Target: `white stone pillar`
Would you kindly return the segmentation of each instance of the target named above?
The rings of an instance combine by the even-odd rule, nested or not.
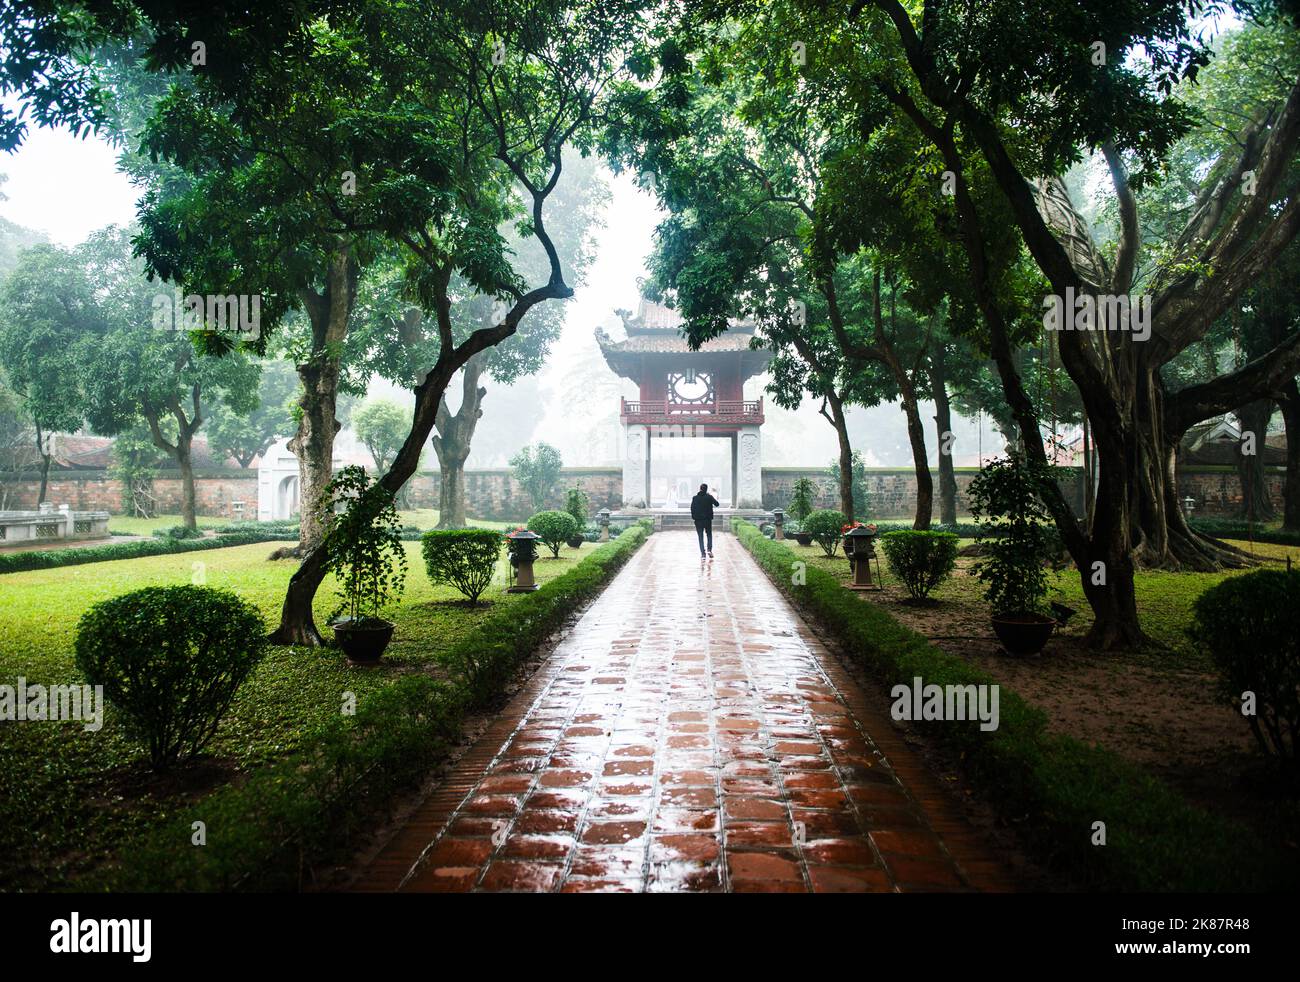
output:
[[[739,431],[737,456],[739,461],[738,498],[737,507],[749,509],[762,509],[762,497],[761,439],[759,426],[742,426]]]
[[[648,507],[647,471],[649,456],[649,434],[645,424],[629,424],[624,425],[625,435],[625,448],[623,470],[623,503],[625,507]]]

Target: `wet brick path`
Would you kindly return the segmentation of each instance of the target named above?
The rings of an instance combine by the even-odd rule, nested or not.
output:
[[[938,782],[892,728],[884,695],[866,695],[811,633],[732,535],[717,537],[714,562],[701,564],[693,531],[652,535],[526,686],[353,885],[357,890],[444,891],[779,891],[786,892],[1011,889],[1012,881],[977,833],[961,817]]]

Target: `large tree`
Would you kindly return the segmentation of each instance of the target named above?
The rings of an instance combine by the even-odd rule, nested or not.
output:
[[[143,266],[132,253],[129,231],[111,227],[90,237],[75,253],[86,269],[87,301],[99,309],[102,331],[80,339],[76,351],[88,424],[97,434],[114,435],[129,430],[143,418],[154,444],[176,463],[182,479],[181,518],[186,527],[196,528],[196,498],[192,456],[192,443],[213,405],[220,404],[233,413],[246,414],[256,407],[259,369],[254,362],[237,352],[221,358],[205,354],[195,345],[191,330],[175,307],[175,292],[166,285],[147,280]],[[170,317],[159,318],[159,312],[170,307]]]
[[[17,404],[12,407],[30,424],[21,428],[29,437],[42,473],[37,503],[45,502],[52,457],[52,440],[55,433],[77,431],[85,417],[82,378],[77,359],[82,338],[103,332],[103,315],[83,267],[70,252],[55,246],[39,245],[20,253],[17,263],[0,287],[0,361]]]
[[[257,405],[251,412],[242,415],[221,407],[212,414],[208,428],[208,442],[218,456],[234,458],[242,468],[248,468],[254,459],[265,452],[277,438],[292,432],[295,427],[293,408],[297,401],[298,379],[291,365],[281,359],[269,359],[259,363],[261,373],[257,393]]]
[[[1237,559],[1232,551],[1194,535],[1178,510],[1172,471],[1177,439],[1190,423],[1240,403],[1240,395],[1267,391],[1295,372],[1300,346],[1289,342],[1240,370],[1172,395],[1165,391],[1159,368],[1199,337],[1248,282],[1271,264],[1300,224],[1293,174],[1295,141],[1300,128],[1300,85],[1285,72],[1261,89],[1232,150],[1218,155],[1189,196],[1189,217],[1146,282],[1136,280],[1142,241],[1134,188],[1155,178],[1158,162],[1193,128],[1194,116],[1177,96],[1208,57],[1192,34],[1188,3],[1120,4],[1081,8],[1051,3],[926,4],[915,13],[893,0],[809,8],[772,4],[787,20],[784,36],[802,36],[816,57],[804,80],[830,106],[850,116],[868,144],[903,129],[921,138],[931,160],[935,223],[959,242],[985,336],[1027,454],[1041,463],[1049,459],[1040,421],[1016,364],[1017,324],[1026,321],[1022,292],[1007,285],[1019,259],[1006,234],[1018,235],[1046,281],[1049,298],[1126,296],[1140,289],[1152,298],[1151,335],[1136,330],[1062,331],[1057,341],[1062,363],[1080,392],[1101,461],[1100,486],[1091,529],[1081,524],[1061,492],[1048,487],[1049,507],[1076,562],[1096,618],[1090,640],[1101,648],[1143,641],[1134,599],[1133,572],[1136,561],[1204,566]],[[1119,205],[1118,246],[1109,261],[1102,256],[1058,175],[1089,150],[1103,158]]]
[[[576,4],[540,3],[425,3],[377,10],[373,19],[352,20],[337,27],[350,38],[349,64],[372,62],[390,84],[400,81],[402,113],[376,103],[365,118],[369,149],[393,142],[358,178],[356,201],[338,201],[338,214],[354,229],[368,224],[405,249],[412,294],[437,325],[437,343],[418,386],[409,434],[391,466],[366,497],[366,505],[377,510],[394,497],[417,468],[448,384],[472,357],[515,335],[525,315],[543,302],[571,297],[563,263],[548,229],[548,203],[562,173],[564,148],[589,129],[599,97],[630,60],[643,68],[649,63],[635,50],[643,18],[638,4],[598,2]],[[310,550],[291,580],[276,637],[280,642],[320,644],[310,603],[324,575],[326,546]],[[516,192],[525,204],[524,226],[548,257],[544,276],[529,280],[518,270],[497,226],[513,211]],[[459,272],[478,294],[501,301],[499,318],[457,340],[453,320],[453,276]],[[423,207],[413,209],[391,198],[368,199],[365,186],[405,186]],[[412,158],[442,170],[442,180],[410,183]],[[322,52],[310,47],[292,58],[332,57],[335,45]]]

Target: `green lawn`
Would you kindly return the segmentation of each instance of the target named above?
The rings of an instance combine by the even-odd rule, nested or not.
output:
[[[1144,570],[1138,572],[1135,585],[1140,621],[1147,634],[1165,648],[1151,654],[1187,668],[1209,669],[1208,657],[1191,645],[1186,634],[1192,615],[1192,604],[1205,590],[1229,576],[1238,575],[1245,570],[1216,573],[1182,573]],[[1092,624],[1093,617],[1083,594],[1078,572],[1070,568],[1050,576],[1054,590],[1050,598],[1074,608],[1078,612],[1061,632],[1068,635],[1085,635]],[[973,560],[959,559],[958,569],[932,592],[931,598],[962,608],[985,608],[982,583],[968,570]],[[846,583],[850,578],[848,564],[841,551],[828,560],[818,545],[803,547],[788,539],[787,545],[808,562],[830,572]],[[1294,563],[1300,562],[1300,547],[1227,540],[1232,544],[1266,559],[1284,561],[1289,553]],[[883,549],[876,548],[887,584],[898,586],[898,579],[893,576]]]
[[[164,515],[146,519],[121,515],[112,515],[109,520],[109,532],[115,535],[134,535],[147,536],[158,530],[165,529],[182,524],[181,515]],[[199,516],[196,521],[200,529],[228,524],[231,519],[220,517]]]
[[[109,521],[110,532],[114,534],[131,535],[151,535],[154,531],[169,528],[182,523],[181,515],[176,514],[158,516],[148,519],[130,517],[123,515],[113,515]],[[424,530],[431,529],[437,524],[439,513],[437,509],[415,509],[398,512],[402,524],[414,526]],[[522,524],[526,519],[515,522],[470,518],[467,523],[472,527],[502,528],[508,524]],[[231,520],[223,517],[200,516],[196,519],[200,529],[228,524]]]
[[[345,691],[362,697],[403,673],[418,671],[440,674],[437,654],[468,633],[490,607],[519,599],[503,592],[507,567],[503,557],[485,603],[470,610],[453,588],[435,587],[427,580],[417,542],[407,542],[409,570],[403,603],[389,614],[397,624],[393,643],[379,668],[352,668],[338,651],[275,647],[244,686],[208,750],[218,766],[163,781],[150,775],[140,751],[125,738],[110,708],[101,731],[89,733],[77,723],[0,723],[0,889],[65,887],[144,828],[154,825],[224,782],[236,781],[252,767],[290,752],[310,729],[341,711]],[[93,603],[145,586],[200,582],[235,592],[258,607],[271,627],[277,620],[285,586],[297,564],[265,559],[280,543],[265,543],[226,549],[9,574],[0,577],[0,683],[13,684],[20,675],[31,685],[81,681],[73,660],[73,637],[78,618]],[[567,571],[591,549],[561,549],[561,559],[541,558],[535,568],[541,582]],[[334,583],[327,579],[316,600],[316,622],[323,625],[334,604]]]

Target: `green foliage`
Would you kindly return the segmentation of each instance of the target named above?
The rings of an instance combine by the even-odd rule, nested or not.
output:
[[[502,536],[491,529],[458,529],[454,530],[433,530],[423,533],[421,541],[428,577],[433,584],[453,584],[473,605],[491,583],[500,555],[502,543]]]
[[[810,478],[802,477],[793,482],[787,512],[797,523],[801,523],[813,512],[816,495],[816,486]]]
[[[520,596],[516,602],[499,611],[495,611],[479,624],[472,637],[466,638],[443,655],[440,659],[456,672],[465,686],[472,706],[481,709],[493,705],[522,661],[570,616],[578,606],[596,596],[613,575],[649,535],[645,525],[639,524],[629,528],[615,540],[600,546],[568,572],[542,584],[537,591]]]
[[[157,771],[199,752],[210,740],[241,684],[266,653],[264,622],[256,609],[232,593],[188,585],[146,588],[94,605],[78,623],[75,645],[77,665],[92,685],[103,685],[105,697],[123,715],[128,733],[144,745]]]
[[[865,461],[860,451],[853,451],[851,473],[854,514],[856,521],[866,521],[870,516],[870,501],[868,487],[868,478]],[[836,487],[839,487],[841,480],[839,463],[837,458],[829,463],[830,476]]]
[[[1192,518],[1188,523],[1193,530],[1220,539],[1236,539],[1283,545],[1300,545],[1300,532],[1290,531],[1283,529],[1271,529],[1239,520],[1223,519],[1202,519]]]
[[[580,528],[571,513],[559,511],[544,511],[534,514],[528,521],[526,528],[540,536],[541,542],[551,550],[553,557],[558,557],[560,548],[571,538],[580,534]]]
[[[380,473],[386,471],[407,438],[411,425],[411,413],[392,400],[377,398],[369,399],[354,410],[352,417],[352,424],[357,436],[371,454]]]
[[[335,716],[309,735],[301,752],[255,772],[244,786],[228,787],[205,799],[201,806],[150,833],[129,851],[131,866],[116,871],[104,886],[121,891],[289,891],[303,889],[304,861],[344,861],[373,827],[368,820],[379,804],[400,791],[414,788],[459,739],[465,700],[461,689],[417,675],[402,678],[360,700],[354,717]],[[223,834],[212,836],[202,849],[191,846],[191,823],[198,818]]]
[[[802,523],[802,531],[812,536],[813,540],[821,547],[827,557],[835,556],[842,538],[844,526],[848,524],[848,519],[841,512],[833,510],[819,510],[811,512]]]
[[[299,379],[293,365],[281,358],[259,362],[258,405],[246,413],[236,412],[221,404],[211,414],[207,427],[209,444],[219,457],[232,457],[244,468],[250,467],[253,459],[267,450],[277,437],[286,437],[298,427],[293,415],[300,387]]]
[[[190,528],[184,525],[177,525],[167,528],[154,530],[152,535],[157,538],[168,538],[178,540],[190,540],[203,538],[202,532],[196,528]]]
[[[996,616],[1012,616],[1044,612],[1047,606],[1048,576],[1045,564],[1057,551],[1058,536],[1043,500],[1042,489],[1052,476],[1020,454],[1012,452],[1005,457],[991,462],[972,480],[968,492],[972,514],[981,520],[978,541],[986,546],[987,552],[974,566],[975,573],[986,585],[985,596]]]
[[[1180,890],[1190,891],[1260,889],[1286,882],[1290,872],[1273,867],[1258,840],[1246,829],[1191,806],[1175,792],[1111,752],[1047,730],[1047,716],[1001,684],[998,730],[981,732],[976,721],[917,721],[911,724],[955,754],[1006,814],[1016,816],[1019,829],[1039,860],[1085,888],[1127,891]],[[801,578],[791,577],[799,557],[785,545],[767,540],[752,524],[733,517],[733,530],[772,580],[796,606],[841,643],[846,654],[888,685],[911,685],[915,676],[935,685],[994,685],[996,680],[960,658],[945,653],[891,617],[887,611],[848,592],[832,574],[808,564]],[[1107,846],[1092,846],[1088,831],[1098,815],[1107,815]]]
[[[913,600],[924,600],[933,589],[949,575],[955,567],[959,537],[949,532],[910,529],[888,532],[881,537],[881,543],[892,571],[901,578]]]
[[[539,443],[535,446],[524,447],[513,456],[509,462],[514,471],[515,480],[522,486],[534,509],[541,509],[547,497],[560,477],[563,464],[559,451],[546,443]]]
[[[1250,712],[1242,711],[1262,751],[1295,764],[1300,736],[1300,633],[1295,622],[1300,604],[1300,571],[1263,569],[1228,579],[1206,590],[1194,603],[1194,620],[1188,632],[1194,642],[1207,649],[1219,673],[1219,692],[1229,704],[1240,709],[1249,692],[1255,703]]]
[[[351,465],[338,472],[322,494],[321,521],[325,532],[323,544],[327,554],[325,570],[335,574],[339,583],[338,595],[341,602],[331,615],[332,619],[345,612],[352,625],[363,626],[380,619],[380,610],[401,595],[407,567],[400,520],[392,499],[380,484],[371,482],[362,467]]]
[[[130,517],[153,518],[156,512],[156,499],[153,493],[153,482],[158,467],[166,457],[154,443],[146,426],[140,425],[120,433],[113,442],[109,472],[109,476],[118,481],[122,488],[121,504],[124,512]]]
[[[590,499],[588,494],[577,485],[567,490],[566,497],[565,511],[575,519],[580,531],[586,527],[589,515],[590,505]]]

